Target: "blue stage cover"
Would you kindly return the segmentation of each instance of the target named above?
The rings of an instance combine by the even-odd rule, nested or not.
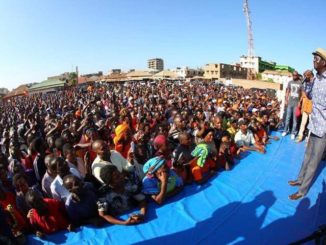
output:
[[[236,165],[232,171],[219,173],[207,183],[201,186],[196,185],[186,186],[182,193],[170,199],[162,207],[150,202],[146,223],[134,226],[107,225],[101,228],[87,227],[81,227],[75,232],[61,232],[47,237],[46,241],[30,236],[29,244],[110,244],[227,244],[288,244],[311,234],[321,224],[326,223],[326,186],[324,181],[326,172],[322,165],[320,172],[308,195],[303,199],[296,201],[290,201],[287,196],[296,191],[296,187],[291,187],[287,184],[288,180],[296,178],[303,158],[305,142],[298,144],[292,142],[288,136],[267,146],[267,154],[249,153]]]

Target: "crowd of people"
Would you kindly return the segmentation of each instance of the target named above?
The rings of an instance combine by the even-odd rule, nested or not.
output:
[[[168,197],[182,191],[183,186],[192,183],[202,184],[218,172],[231,170],[236,160],[241,165],[241,156],[247,151],[255,151],[262,154],[266,153],[266,145],[279,138],[271,136],[270,132],[277,129],[281,123],[280,116],[280,103],[274,94],[262,89],[246,89],[235,86],[225,86],[211,82],[193,82],[181,84],[173,81],[160,81],[158,82],[111,84],[98,83],[84,87],[72,87],[55,93],[37,94],[24,97],[17,97],[1,103],[0,116],[0,134],[1,140],[0,163],[0,229],[3,241],[23,239],[24,234],[33,233],[44,238],[49,234],[66,229],[70,231],[79,226],[89,224],[100,226],[106,222],[113,224],[128,225],[140,223],[146,218],[146,203],[152,200],[162,206]],[[119,215],[138,206],[139,211],[123,221]],[[286,131],[290,120],[286,120]]]

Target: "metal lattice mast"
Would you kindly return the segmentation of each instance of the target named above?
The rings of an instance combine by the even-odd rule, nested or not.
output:
[[[248,2],[248,0],[244,0],[243,10],[246,17],[247,30],[248,34],[248,57],[252,58],[254,55],[254,41],[253,37],[252,24],[250,16],[250,12]]]

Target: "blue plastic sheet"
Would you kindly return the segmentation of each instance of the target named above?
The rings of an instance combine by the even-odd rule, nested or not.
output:
[[[295,179],[300,168],[304,153],[304,143],[298,144],[292,142],[288,136],[268,145],[266,155],[253,152],[245,155],[231,171],[220,172],[204,185],[191,185],[184,188],[183,192],[170,199],[162,206],[150,203],[146,222],[135,226],[129,226],[107,225],[101,228],[87,227],[81,227],[75,232],[61,232],[47,237],[47,241],[41,240],[33,236],[29,236],[29,244],[116,244],[120,245],[125,244],[251,244],[288,244],[309,235],[318,228],[320,224],[326,223],[326,189],[324,180],[326,172],[323,168],[324,162],[321,166],[318,176],[306,197],[297,201],[290,201],[287,196],[295,192],[296,188],[288,185],[286,181]]]

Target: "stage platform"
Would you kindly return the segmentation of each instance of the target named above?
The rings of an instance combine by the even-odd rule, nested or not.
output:
[[[80,245],[90,244],[94,245],[109,244],[121,245],[126,244],[244,244],[252,245],[257,244],[288,244],[309,235],[318,228],[320,224],[326,223],[326,191],[324,161],[321,166],[319,174],[308,195],[303,199],[296,201],[290,201],[287,196],[297,189],[288,185],[286,181],[295,179],[300,168],[304,153],[305,142],[296,145],[288,136],[268,145],[266,155],[254,152],[248,154],[241,159],[231,171],[220,172],[208,182],[202,186],[196,185],[186,186],[182,193],[168,200],[162,207],[153,203],[149,204],[147,219],[145,223],[134,226],[107,225],[101,228],[87,227],[81,227],[75,232],[61,232],[47,237],[46,241],[30,236],[28,244],[76,244]]]

